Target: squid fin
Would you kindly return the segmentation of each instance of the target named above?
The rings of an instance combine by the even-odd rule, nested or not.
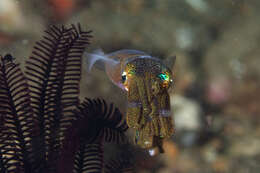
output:
[[[101,49],[98,49],[96,50],[91,53],[85,52],[84,55],[86,58],[86,64],[88,72],[90,72],[92,69],[94,65],[99,69],[101,70],[105,70],[104,68],[104,64],[108,63],[110,64],[114,64],[118,63],[118,62],[110,58],[109,57],[109,56],[104,53]]]

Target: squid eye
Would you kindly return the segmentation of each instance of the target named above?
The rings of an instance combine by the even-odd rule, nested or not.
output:
[[[126,79],[126,75],[122,75],[122,83],[125,83]]]
[[[122,83],[126,83],[124,82],[128,79],[127,78],[126,72],[123,72],[121,78],[122,76]]]
[[[157,76],[161,79],[161,81],[165,82],[163,81],[169,81],[169,75],[162,73]]]
[[[172,83],[172,79],[170,77],[168,73],[160,73],[158,76],[159,79],[161,80],[162,84],[163,87],[168,88],[170,87]]]

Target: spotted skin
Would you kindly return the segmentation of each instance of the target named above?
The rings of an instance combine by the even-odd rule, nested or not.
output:
[[[173,123],[170,107],[170,101],[168,91],[169,88],[172,84],[173,79],[171,70],[162,63],[160,59],[151,56],[143,52],[135,50],[121,50],[107,54],[101,53],[96,55],[94,54],[90,54],[93,59],[103,59],[105,63],[105,71],[112,82],[119,87],[127,92],[127,100],[128,102],[126,120],[129,127],[135,130],[134,142],[141,147],[147,149],[158,148],[160,152],[163,152],[162,145],[164,139],[172,136],[174,132]]]
[[[163,139],[168,138],[173,135],[173,122],[172,117],[170,111],[170,101],[168,91],[170,84],[170,76],[168,76],[168,83],[166,82],[164,77],[163,81],[160,77],[161,74],[172,74],[166,67],[161,67],[160,61],[156,61],[149,59],[137,59],[132,62],[128,62],[124,71],[126,73],[127,79],[123,85],[128,89],[127,97],[129,105],[127,111],[127,122],[130,127],[136,130],[136,135],[134,139],[137,145],[147,149],[156,147],[161,148],[161,146]]]

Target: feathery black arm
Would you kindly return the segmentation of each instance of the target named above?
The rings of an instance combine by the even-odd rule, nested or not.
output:
[[[8,171],[13,171],[28,172],[26,173],[32,172],[32,139],[32,135],[34,128],[34,118],[31,110],[29,92],[28,88],[27,81],[18,64],[14,63],[12,59],[6,57],[1,57],[0,64],[0,111],[1,123],[1,127],[0,136],[1,140],[0,147],[2,160],[5,160],[5,166]]]
[[[41,41],[37,42],[32,53],[32,55],[26,63],[26,72],[29,82],[29,86],[32,102],[33,111],[37,117],[40,132],[40,136],[37,140],[43,164],[42,167],[48,168],[52,171],[54,171],[57,158],[59,155],[59,150],[62,146],[62,142],[64,139],[64,133],[71,124],[73,117],[72,110],[78,105],[79,85],[81,74],[81,61],[82,55],[87,44],[89,45],[90,31],[86,32],[81,30],[80,25],[76,26],[72,25],[71,27],[67,28],[63,26],[59,28],[55,26],[50,27],[47,31],[45,31],[46,34]],[[47,162],[52,164],[48,166]]]

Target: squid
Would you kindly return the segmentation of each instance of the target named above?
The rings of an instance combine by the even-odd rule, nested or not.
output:
[[[87,56],[88,68],[90,71],[94,64],[102,63],[105,71],[110,80],[117,86],[127,93],[127,106],[126,121],[129,127],[135,130],[134,142],[143,149],[148,149],[150,154],[154,155],[155,151],[162,153],[164,152],[162,145],[163,145],[163,140],[171,137],[174,132],[174,128],[170,103],[170,99],[168,91],[173,83],[173,75],[171,69],[166,66],[160,59],[152,56],[142,51],[137,50],[123,49],[111,53],[105,54],[102,50],[98,50],[92,53],[85,52],[85,56]],[[175,62],[175,57],[171,59]]]

